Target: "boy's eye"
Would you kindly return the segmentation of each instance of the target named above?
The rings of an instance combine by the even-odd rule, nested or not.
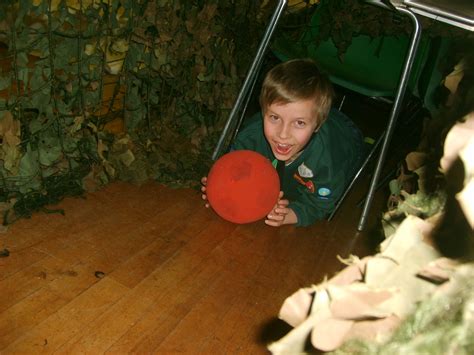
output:
[[[296,127],[303,128],[301,127],[305,127],[306,123],[305,121],[301,120],[297,120],[295,123]]]
[[[275,115],[269,115],[269,119],[272,121],[275,121],[279,119],[279,117]]]

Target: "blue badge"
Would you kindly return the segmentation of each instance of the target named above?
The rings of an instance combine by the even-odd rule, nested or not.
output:
[[[330,195],[331,194],[331,190],[327,188],[323,187],[322,187],[318,189],[318,195],[322,197],[326,197]]]

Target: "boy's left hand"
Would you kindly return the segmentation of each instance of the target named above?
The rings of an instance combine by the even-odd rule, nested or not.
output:
[[[267,218],[265,221],[266,224],[271,226],[278,227],[287,224],[297,224],[297,216],[291,208],[288,208],[289,202],[287,199],[283,199],[283,193],[281,190],[279,198],[276,204],[272,210],[267,216]]]

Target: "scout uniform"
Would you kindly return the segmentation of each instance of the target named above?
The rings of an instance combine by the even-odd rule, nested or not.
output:
[[[289,206],[295,213],[298,218],[297,226],[306,226],[325,218],[334,208],[340,196],[362,162],[363,137],[358,129],[350,119],[338,110],[331,110],[328,118],[310,140],[300,155],[293,161],[287,165],[279,164],[284,167],[280,173],[281,184],[284,197],[290,201]],[[232,148],[234,150],[241,150],[246,149],[255,151],[265,156],[276,166],[277,162],[267,141],[264,136],[262,115],[258,114],[250,119],[237,136]]]

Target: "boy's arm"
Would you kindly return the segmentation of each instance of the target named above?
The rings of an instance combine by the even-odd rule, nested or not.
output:
[[[344,189],[342,178],[333,178],[332,181],[323,181],[319,179],[314,182],[315,188],[313,193],[301,186],[301,192],[297,198],[289,203],[288,207],[294,211],[298,219],[297,226],[308,226],[319,220],[325,219],[333,210]]]
[[[246,136],[242,134],[238,134],[234,141],[233,142],[230,147],[230,151],[239,150],[249,149],[252,150],[251,144],[250,143],[248,139],[246,139]]]
[[[238,133],[231,145],[230,151],[239,150],[244,150],[244,149],[256,151],[261,153],[266,143],[263,131],[262,115],[259,112],[251,117],[245,122],[242,125],[241,129]]]

